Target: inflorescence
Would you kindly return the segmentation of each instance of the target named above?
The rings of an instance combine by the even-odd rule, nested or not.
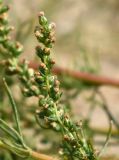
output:
[[[36,47],[36,53],[40,59],[41,63],[39,67],[39,71],[35,74],[35,81],[36,81],[40,91],[39,98],[39,105],[40,109],[37,112],[37,118],[39,118],[39,124],[43,119],[43,124],[41,124],[42,127],[47,128],[51,128],[61,133],[63,138],[62,141],[62,151],[60,151],[64,159],[82,159],[80,160],[96,159],[94,151],[90,143],[87,142],[83,132],[82,125],[77,123],[74,123],[70,118],[68,114],[65,110],[65,106],[61,106],[60,103],[61,93],[59,87],[60,83],[57,78],[56,76],[52,75],[52,69],[54,62],[50,57],[51,51],[51,49],[53,45],[55,40],[54,35],[54,30],[55,26],[53,23],[49,24],[43,12],[40,12],[39,17],[39,25],[41,26],[36,27],[35,32],[35,34],[37,38],[40,45]]]
[[[19,63],[19,55],[22,53],[23,49],[22,45],[18,42],[13,42],[9,36],[9,34],[13,27],[10,27],[8,23],[7,14],[9,7],[5,7],[1,6],[0,11],[0,42],[1,46],[0,51],[1,49],[2,54],[8,54],[8,59],[3,61],[7,72],[5,73],[13,74],[17,74],[22,83],[24,87],[23,92],[25,96],[33,96],[38,97],[39,101],[39,107],[36,113],[36,118],[41,127],[45,129],[52,129],[57,132],[61,133],[62,137],[61,149],[59,152],[63,159],[72,160],[97,160],[96,155],[94,150],[91,144],[87,141],[85,136],[83,132],[83,128],[81,123],[77,123],[73,122],[67,112],[66,108],[60,104],[60,99],[62,94],[60,90],[60,83],[56,76],[52,75],[52,68],[55,62],[51,57],[51,50],[55,41],[55,23],[49,23],[45,16],[43,12],[40,12],[38,16],[39,24],[35,29],[35,35],[39,43],[39,44],[36,48],[36,53],[40,60],[39,70],[35,71],[29,68],[27,61],[23,61],[23,63]]]

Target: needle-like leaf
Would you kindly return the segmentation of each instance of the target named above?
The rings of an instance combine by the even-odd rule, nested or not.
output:
[[[3,131],[14,140],[19,141],[21,141],[21,136],[14,130],[16,129],[14,129],[7,124],[6,122],[1,119],[0,120],[0,127],[2,131]]]
[[[23,146],[25,147],[25,146],[22,135],[20,126],[19,121],[20,123],[18,112],[17,107],[14,100],[10,90],[5,80],[5,78],[3,78],[3,82],[8,95],[12,108],[14,117],[15,119],[16,125],[16,129],[20,136],[20,139]]]

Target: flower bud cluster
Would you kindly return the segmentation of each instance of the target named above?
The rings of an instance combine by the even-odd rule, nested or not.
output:
[[[23,46],[18,42],[16,42],[12,41],[11,36],[10,38],[10,33],[14,28],[10,26],[9,25],[8,17],[7,13],[9,9],[9,7],[2,4],[2,1],[0,1],[0,45],[2,50],[3,56],[4,57],[6,62],[4,67],[7,74],[12,75],[17,73],[19,76],[19,78],[24,85],[25,87],[22,89],[24,94],[27,96],[35,96],[39,95],[39,89],[35,86],[33,78],[34,74],[34,70],[28,67],[28,63],[27,61],[23,61],[23,64],[19,63],[19,56],[23,51]],[[7,58],[6,60],[6,56],[7,54]]]
[[[9,26],[8,22],[9,24],[7,13],[9,9],[9,7],[7,6],[3,6],[1,3],[0,8],[0,43],[7,51],[9,55],[10,57],[10,55],[16,57],[20,55],[23,50],[23,46],[18,42],[12,42],[9,36],[10,30],[11,32],[14,28],[10,26]]]
[[[53,76],[51,71],[54,64],[54,62],[51,58],[51,49],[55,40],[54,34],[54,30],[55,26],[54,23],[49,24],[43,12],[39,12],[39,26],[36,27],[35,31],[35,35],[37,39],[40,44],[36,48],[36,53],[39,58],[40,58],[41,62],[39,66],[39,72],[36,72],[35,77],[35,81],[40,90],[39,101],[39,105],[40,109],[36,112],[37,116],[37,120],[39,120],[39,123],[41,127],[46,128],[50,128],[60,132],[61,133],[63,137],[62,142],[62,149],[63,147],[62,154],[63,158],[65,157],[68,159],[76,160],[74,159],[89,160],[89,159],[96,160],[95,155],[92,148],[90,146],[86,141],[84,136],[82,134],[82,128],[81,126],[74,123],[67,114],[64,107],[62,109],[59,103],[61,95],[61,93],[59,89],[60,83],[57,79],[57,77]]]
[[[60,98],[61,94],[59,90],[59,84],[60,84],[56,77],[51,74],[51,72],[52,68],[55,63],[53,59],[50,57],[51,51],[51,49],[55,41],[54,31],[55,27],[56,26],[52,23],[53,24],[49,24],[43,12],[40,12],[38,16],[39,18],[39,22],[40,26],[37,26],[35,29],[35,35],[37,39],[40,44],[36,48],[36,53],[39,58],[40,58],[41,62],[39,66],[39,72],[36,72],[35,77],[35,81],[39,87],[40,92],[39,101],[40,110],[37,114],[39,118],[39,122],[42,122],[41,119],[44,120],[44,123],[40,125],[45,127],[46,126],[55,130],[59,130],[59,126],[57,118],[55,114],[54,102],[55,103],[57,103]]]
[[[0,42],[1,50],[3,54],[4,56],[5,54],[5,59],[7,55],[7,66],[6,64],[5,68],[7,72],[7,73],[12,74],[17,73],[18,71],[17,58],[21,53],[23,50],[23,46],[18,42],[13,42],[10,37],[9,35],[10,33],[14,28],[10,26],[9,25],[8,17],[7,13],[9,9],[9,7],[7,6],[2,5],[2,1],[0,1]]]
[[[55,27],[54,23],[49,24],[46,17],[45,17],[43,12],[40,12],[38,16],[39,20],[39,25],[35,29],[35,35],[39,43],[39,44],[36,48],[36,53],[39,58],[41,62],[39,66],[39,70],[36,72],[28,67],[28,61],[24,61],[21,65],[18,58],[21,53],[22,53],[23,49],[22,45],[20,43],[11,41],[9,34],[13,28],[8,26],[7,12],[10,7],[2,6],[1,1],[0,2],[0,44],[8,55],[7,68],[7,72],[11,74],[18,73],[19,78],[24,86],[23,90],[24,96],[34,96],[38,97],[39,101],[39,108],[36,112],[36,116],[39,123],[41,127],[46,128],[50,128],[61,133],[62,135],[62,153],[63,159],[82,160],[96,160],[94,151],[92,147],[86,140],[82,133],[82,129],[80,125],[75,124],[67,114],[65,108],[62,108],[59,103],[60,101],[61,93],[59,88],[60,84],[56,76],[52,76],[52,68],[55,63],[53,59],[51,58],[50,53],[51,55],[51,50],[55,41],[54,31]]]

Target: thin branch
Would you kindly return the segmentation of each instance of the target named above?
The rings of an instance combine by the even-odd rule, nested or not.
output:
[[[107,128],[103,128],[91,127],[90,129],[93,133],[94,134],[103,135],[107,135],[108,131],[108,129]],[[115,129],[116,130],[112,129],[111,134],[112,137],[115,138],[119,138],[119,132]]]
[[[103,102],[102,106],[105,112],[106,112],[109,119],[109,120],[113,121],[113,122],[119,132],[119,124],[112,114],[109,110],[107,106],[108,106],[106,102],[105,98],[102,93],[98,90],[97,91],[98,95],[100,96]]]
[[[107,137],[102,149],[101,150],[98,155],[98,157],[101,157],[104,152],[104,151],[107,146],[109,142],[109,140],[111,136],[112,126],[113,122],[111,120],[110,122],[109,130],[107,136]]]

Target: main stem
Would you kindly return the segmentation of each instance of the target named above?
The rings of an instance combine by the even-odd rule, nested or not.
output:
[[[58,160],[58,158],[53,157],[40,153],[34,151],[30,149],[28,150],[26,151],[28,151],[31,158],[35,160]],[[0,148],[5,149],[7,149],[9,151],[8,147],[1,141],[0,142]]]
[[[57,160],[59,159],[49,156],[48,156],[44,154],[43,154],[33,151],[32,150],[30,154],[31,156],[34,160]]]

